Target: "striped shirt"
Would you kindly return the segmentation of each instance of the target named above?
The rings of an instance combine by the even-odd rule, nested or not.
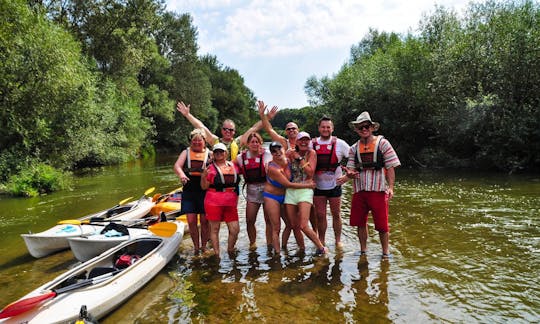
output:
[[[379,192],[388,190],[388,186],[385,175],[387,169],[393,168],[401,165],[401,164],[397,155],[389,141],[384,138],[379,142],[379,147],[383,155],[384,165],[384,169],[377,170],[371,169],[365,170],[361,170],[359,174],[355,178],[353,182],[353,188],[355,193],[361,191],[375,191]],[[355,169],[355,154],[356,156],[359,140],[349,149],[349,158],[347,164],[347,168],[351,169]]]

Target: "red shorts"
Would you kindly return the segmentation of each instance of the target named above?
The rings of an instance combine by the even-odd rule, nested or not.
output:
[[[354,193],[352,197],[350,220],[350,226],[366,226],[369,210],[372,213],[375,226],[375,229],[380,232],[389,232],[388,217],[389,213],[388,212],[388,194],[385,192],[359,191],[361,192]]]
[[[239,219],[238,213],[237,206],[217,206],[205,204],[206,217],[208,221],[220,221],[229,222],[238,221]]]

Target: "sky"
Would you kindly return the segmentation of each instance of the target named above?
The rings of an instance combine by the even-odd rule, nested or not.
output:
[[[367,34],[370,28],[383,32],[395,32],[401,34],[415,32],[423,15],[432,13],[436,4],[460,13],[467,7],[469,0],[408,0],[275,0],[166,0],[167,9],[180,14],[189,13],[198,32],[199,55],[210,54],[216,56],[219,62],[225,66],[237,70],[244,79],[245,85],[253,91],[255,96],[270,106],[276,105],[280,108],[299,108],[309,105],[304,89],[307,79],[314,76],[319,79],[324,76],[333,77],[349,59],[351,47],[359,43]]]

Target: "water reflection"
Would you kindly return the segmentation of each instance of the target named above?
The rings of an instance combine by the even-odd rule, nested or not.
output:
[[[367,256],[361,257],[355,229],[347,226],[350,202],[347,189],[343,199],[343,251],[336,251],[330,221],[327,241],[331,251],[327,257],[314,257],[315,249],[308,240],[305,253],[300,253],[292,239],[288,248],[275,258],[266,249],[262,213],[258,218],[257,249],[250,251],[245,225],[244,204],[240,205],[240,234],[235,255],[222,254],[222,259],[195,257],[189,237],[182,242],[178,255],[160,275],[109,316],[99,322],[106,323],[266,322],[336,322],[341,323],[386,322],[409,323],[444,322],[521,323],[538,322],[540,305],[540,217],[540,178],[493,176],[398,171],[395,196],[390,205],[390,245],[393,256],[390,260],[381,260],[377,232],[370,226]],[[76,262],[68,251],[37,260],[29,256],[19,235],[24,232],[41,230],[60,219],[71,219],[87,212],[105,208],[129,196],[138,196],[149,187],[156,186],[161,193],[174,189],[177,183],[171,169],[172,161],[158,162],[154,165],[135,164],[103,170],[103,174],[77,179],[77,190],[26,200],[0,198],[0,232],[2,236],[0,247],[0,301],[4,305],[57,275]],[[226,241],[225,228],[220,237]]]

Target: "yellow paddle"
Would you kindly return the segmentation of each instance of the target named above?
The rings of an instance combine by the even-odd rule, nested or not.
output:
[[[132,196],[130,197],[129,197],[125,199],[120,201],[117,206],[114,207],[120,206],[123,205],[133,198]]]
[[[175,223],[165,222],[160,222],[155,224],[148,227],[149,232],[150,231],[154,234],[158,236],[164,237],[168,237],[173,236],[177,229],[177,225]]]
[[[155,235],[165,237],[169,237],[171,236],[176,232],[177,226],[176,224],[167,222],[160,222],[155,224],[148,227],[148,230],[155,234]],[[87,221],[73,220],[64,220],[57,223],[60,224],[69,224],[74,225],[89,224],[91,223]],[[106,220],[105,222],[102,223],[106,223]]]
[[[155,187],[150,187],[152,188],[147,189],[144,193],[145,197],[146,196],[155,191]]]
[[[69,219],[67,220],[62,220],[57,223],[59,225],[69,224],[72,225],[81,225],[81,220],[77,220]],[[129,197],[124,199],[120,201],[117,205],[110,208],[107,210],[111,210],[125,204],[132,199],[133,199],[133,195]],[[155,190],[155,187],[150,187],[152,188],[148,188],[144,193],[144,197],[151,193]],[[85,222],[83,223],[88,223],[88,220]]]

